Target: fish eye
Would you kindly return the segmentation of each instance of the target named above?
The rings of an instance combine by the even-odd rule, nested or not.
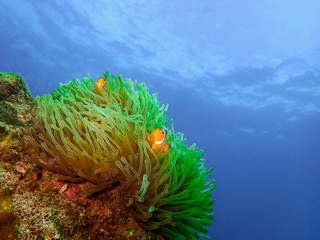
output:
[[[162,133],[163,137],[166,137],[167,132],[165,131],[167,130],[162,130]]]

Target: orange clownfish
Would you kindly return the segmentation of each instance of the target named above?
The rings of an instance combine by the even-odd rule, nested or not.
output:
[[[161,151],[166,153],[168,152],[170,147],[166,138],[167,137],[167,133],[165,130],[161,129],[157,128],[159,129],[154,130],[152,133],[147,135],[147,138],[150,145],[152,149],[156,152],[157,152]]]
[[[106,79],[102,77],[100,77],[95,84],[95,92],[97,93],[104,87],[106,83]]]

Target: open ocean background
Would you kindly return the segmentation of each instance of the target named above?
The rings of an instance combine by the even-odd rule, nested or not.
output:
[[[184,132],[189,144],[195,143],[206,152],[207,166],[215,169],[213,175],[218,187],[213,191],[215,220],[208,233],[216,240],[320,240],[320,0],[249,0],[237,1],[233,0],[143,1],[62,1],[0,0],[0,71],[11,71],[20,73],[26,80],[34,96],[49,93],[61,83],[90,74],[95,79],[107,71],[147,83],[152,92],[158,92],[161,103],[169,103],[169,117],[174,119],[175,129]]]

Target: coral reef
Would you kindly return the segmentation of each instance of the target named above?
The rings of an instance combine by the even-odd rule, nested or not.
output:
[[[5,125],[0,144],[2,153],[0,160],[0,188],[10,200],[12,220],[8,226],[11,230],[10,237],[16,231],[19,238],[25,239],[35,237],[42,239],[163,239],[198,239],[205,236],[207,226],[211,224],[213,218],[211,192],[215,186],[209,175],[211,170],[205,169],[205,160],[201,159],[202,153],[194,144],[188,148],[182,133],[174,133],[173,122],[165,137],[171,149],[165,151],[150,146],[150,134],[156,129],[166,129],[167,121],[166,114],[167,106],[160,106],[155,94],[151,95],[146,86],[118,76],[113,76],[107,73],[97,82],[89,77],[63,84],[51,94],[36,98],[37,111],[33,111],[34,103],[21,77],[11,73],[1,73],[0,86],[9,86],[7,79],[14,79],[22,84],[18,89],[24,89],[29,98],[25,103],[6,104],[19,110],[2,112],[5,117],[0,119]],[[12,141],[12,133],[8,129],[15,129],[20,128],[17,142]],[[8,99],[20,99],[22,95],[6,94],[2,98],[7,103]],[[14,112],[15,116],[10,116],[9,112]]]
[[[0,236],[5,236],[6,239],[15,239],[17,230],[16,227],[17,218],[13,212],[11,208],[11,201],[10,190],[6,188],[0,190]]]
[[[9,159],[16,159],[21,152],[23,148],[23,144],[20,140],[23,134],[24,127],[31,126],[33,117],[32,112],[35,106],[35,104],[26,84],[19,74],[8,72],[0,72],[0,155],[2,160]],[[7,147],[10,146],[10,149]]]
[[[85,197],[82,193],[85,188],[88,187],[88,183],[78,184],[64,182],[54,179],[51,172],[43,170],[35,166],[24,159],[22,159],[15,164],[9,163],[0,165],[0,184],[1,188],[0,197],[0,226],[1,239],[101,239],[114,239],[118,240],[129,239],[162,239],[162,237],[146,231],[139,227],[135,221],[130,215],[119,199],[118,189],[116,188],[111,191],[89,198]],[[11,171],[14,165],[15,170]],[[6,206],[4,211],[2,206]]]

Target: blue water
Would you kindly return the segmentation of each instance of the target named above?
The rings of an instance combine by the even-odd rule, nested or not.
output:
[[[88,75],[97,78],[106,71],[148,83],[151,92],[158,92],[161,103],[169,103],[169,117],[174,119],[175,129],[184,132],[189,144],[195,143],[204,150],[207,166],[215,169],[213,176],[217,182],[217,188],[213,191],[215,220],[208,233],[216,240],[256,240],[320,240],[320,75],[320,2],[315,0],[279,1],[271,0],[217,1],[141,1],[74,1],[14,1],[0,0],[0,71],[18,71],[26,80],[34,96],[50,92],[62,82]]]

